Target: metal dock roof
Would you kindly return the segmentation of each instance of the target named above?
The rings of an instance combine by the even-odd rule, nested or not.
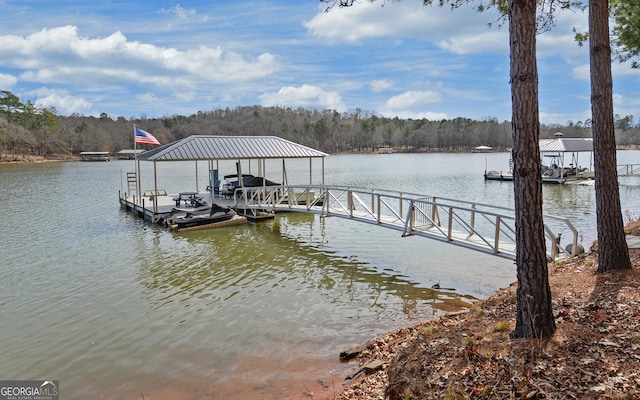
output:
[[[289,158],[307,158],[324,157],[329,154],[274,136],[227,136],[194,135],[156,148],[137,156],[138,160],[149,161],[174,161],[197,160],[223,160]]]
[[[593,152],[593,140],[590,138],[557,138],[555,139],[541,139],[539,144],[541,153],[550,152]]]

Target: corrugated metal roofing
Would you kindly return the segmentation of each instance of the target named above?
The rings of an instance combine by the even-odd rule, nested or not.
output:
[[[138,160],[155,161],[215,160],[263,159],[276,158],[303,158],[324,157],[329,154],[274,136],[219,136],[193,135],[178,141],[155,148],[138,156]]]
[[[540,139],[540,152],[589,152],[593,152],[593,140],[590,138],[558,138],[554,139]]]

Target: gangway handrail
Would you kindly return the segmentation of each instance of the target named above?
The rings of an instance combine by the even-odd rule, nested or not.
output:
[[[401,231],[403,236],[419,235],[436,239],[500,256],[511,258],[515,257],[515,212],[512,208],[457,199],[406,192],[345,186],[313,185],[281,185],[277,186],[243,187],[237,189],[233,197],[237,207],[270,211],[294,211],[315,213],[324,216],[337,216],[383,226]],[[567,218],[551,215],[544,215],[545,227],[545,240],[550,258],[555,260],[561,251],[558,247],[561,234],[567,228],[572,234],[572,245],[571,254],[576,255],[578,247],[578,232]],[[561,227],[558,235],[553,231]],[[366,201],[367,196],[371,196],[371,202]]]
[[[640,164],[620,164],[618,165],[617,166],[617,172],[618,176],[629,176],[640,175]]]

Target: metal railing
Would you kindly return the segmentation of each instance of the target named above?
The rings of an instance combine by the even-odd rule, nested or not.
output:
[[[515,217],[513,209],[469,201],[394,191],[336,186],[312,185],[294,185],[241,188],[237,189],[234,195],[234,200],[236,207],[269,211],[287,211],[308,212],[326,216],[335,216],[386,227],[400,231],[403,237],[413,235],[426,237],[507,258],[514,258],[516,253],[515,228]],[[570,255],[575,255],[578,248],[578,232],[568,219],[545,214],[545,242],[549,258],[554,260],[563,253],[569,254],[559,246],[562,233],[568,230],[572,234]]]
[[[617,165],[617,172],[618,176],[627,176],[640,175],[640,164],[623,164],[621,165]]]

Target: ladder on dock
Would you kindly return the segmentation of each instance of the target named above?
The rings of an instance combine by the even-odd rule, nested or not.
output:
[[[137,176],[136,172],[127,172],[127,192],[132,196],[136,194],[137,192]]]
[[[354,188],[341,186],[310,185],[238,188],[234,195],[234,203],[239,207],[278,212],[287,211],[306,212],[318,214],[325,217],[331,216],[345,218],[398,230],[405,236],[422,236],[507,258],[515,258],[516,247],[515,238],[515,215],[513,209],[491,205],[427,195],[375,189]],[[545,237],[549,258],[556,259],[563,251],[559,245],[561,233],[569,230],[572,234],[571,241],[574,256],[578,248],[578,232],[568,219],[545,214]]]

